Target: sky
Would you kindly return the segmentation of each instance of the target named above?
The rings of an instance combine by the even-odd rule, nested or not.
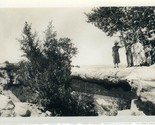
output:
[[[78,48],[78,54],[72,60],[72,64],[75,65],[111,65],[113,64],[112,53],[112,47],[114,43],[115,40],[118,40],[118,37],[112,37],[106,36],[106,34],[92,24],[86,22],[87,19],[84,13],[86,13],[90,12],[92,8],[84,7],[86,8],[79,7],[75,8],[69,7],[67,8],[47,8],[33,9],[29,8],[25,9],[24,8],[18,9],[0,9],[0,63],[1,63],[7,60],[7,61],[12,62],[17,62],[22,59],[21,58],[22,52],[20,49],[20,45],[17,39],[20,39],[24,25],[25,20],[26,21],[32,24],[32,27],[33,31],[37,31],[40,36],[42,35],[46,28],[49,23],[52,19],[55,30],[57,31],[58,37],[69,37],[77,48]],[[120,49],[120,56],[121,64],[125,64],[126,62],[125,56],[124,49]]]

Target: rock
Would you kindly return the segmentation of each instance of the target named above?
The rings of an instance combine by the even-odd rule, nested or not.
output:
[[[0,85],[3,86],[7,84],[8,83],[7,79],[0,77]]]
[[[9,99],[9,97],[2,95],[0,95],[0,103],[1,101],[0,106],[0,116],[5,117],[15,116],[14,115],[14,111],[13,110],[15,106],[13,102]]]
[[[137,105],[137,103],[139,103],[137,99],[133,99],[131,102],[131,106],[130,111],[131,109],[131,115],[136,116],[145,116],[144,112],[139,109]]]
[[[14,109],[15,105],[14,104],[11,100],[10,98],[9,100],[9,97],[2,95],[0,95],[0,103],[1,101],[0,106],[0,110],[10,110]]]
[[[140,84],[141,88],[141,92],[155,92],[155,86],[154,81],[140,81],[141,86]]]
[[[149,67],[151,68],[155,68],[155,64],[154,64]]]
[[[108,84],[112,87],[116,87],[118,86],[123,88],[122,84],[127,84],[129,85],[131,89],[130,91],[134,92],[140,100],[145,107],[145,103],[149,108],[148,111],[149,113],[147,114],[155,114],[155,70],[154,71],[155,65],[153,65],[149,67],[140,67],[120,68],[115,68],[117,69],[105,67],[91,66],[77,68],[73,68],[72,71],[72,75],[74,80],[79,80],[84,81],[88,83],[99,84],[103,86],[103,84]],[[137,101],[134,101],[130,104],[132,105],[131,110],[133,111],[127,110],[119,111],[118,115],[123,115],[123,112],[126,115],[145,115],[143,112],[139,111],[138,105],[137,107],[136,105]],[[134,99],[135,97],[131,98]],[[111,87],[110,91],[112,89]],[[144,109],[147,110],[147,108]],[[152,112],[150,110],[151,108]]]
[[[44,112],[46,113],[46,116],[51,116],[53,114],[49,111]]]
[[[5,85],[7,85],[10,80],[7,73],[5,69],[6,68],[1,66],[0,68],[3,68],[0,71],[0,103],[1,101],[0,106],[0,116],[3,117],[26,117],[31,116],[42,117],[49,116],[52,114],[48,111],[45,113],[44,113],[40,110],[38,108],[35,104],[27,103],[23,102],[19,102],[21,101],[16,97],[12,91],[7,89],[8,90],[4,89]]]
[[[93,79],[97,81],[98,80],[104,80],[106,79],[110,81],[112,78],[115,79],[119,79],[119,81],[124,80],[144,80],[155,81],[155,70],[153,68],[147,67],[139,67],[123,68],[115,68],[117,69],[112,68],[106,69],[108,68],[103,67],[99,69],[94,67],[93,68],[89,67],[85,67],[87,68],[73,68],[72,71],[72,76],[80,77],[81,78],[86,80],[89,79]]]
[[[117,104],[118,99],[116,98],[111,98],[104,96],[98,95],[94,95],[95,103],[96,110],[99,116],[114,116],[117,114],[118,106],[118,102]]]
[[[27,117],[31,116],[32,117],[46,117],[51,116],[51,112],[47,111],[44,113],[40,110],[38,108],[35,104],[27,103],[20,102],[16,102],[15,105],[15,110],[14,108],[15,116]]]
[[[155,93],[153,92],[143,92],[140,94],[140,98],[142,102],[150,102],[155,105]]]
[[[118,116],[131,116],[132,115],[131,110],[127,109],[127,110],[118,111],[117,117]]]
[[[28,109],[31,113],[31,117],[41,117],[45,116],[43,117],[48,116],[47,114],[42,112],[42,111],[38,109],[38,107],[34,104],[29,103],[28,105]],[[49,111],[48,113],[50,113]]]
[[[3,90],[3,92],[2,93],[8,97],[14,102],[20,102],[20,100],[9,90]]]
[[[15,105],[15,110],[14,108],[15,116],[19,116],[26,117],[27,115],[27,117],[31,115],[31,113],[29,109],[28,103],[26,103],[16,102]]]
[[[99,85],[108,84],[110,85],[106,87],[112,87],[110,88],[106,88],[104,92],[101,92],[107,95],[105,96],[94,95],[96,109],[99,115],[100,116],[109,115],[107,116],[112,116],[116,115],[121,116],[144,116],[145,114],[139,107],[139,105],[141,105],[137,99],[131,101],[131,99],[136,98],[140,99],[141,102],[142,100],[143,106],[147,105],[148,109],[146,106],[145,110],[150,110],[148,114],[155,114],[155,69],[154,71],[155,65],[152,66],[148,67],[142,67],[120,68],[116,68],[116,69],[104,67],[81,67],[79,68],[73,67],[72,71],[72,75],[74,79],[79,78],[85,82],[83,83],[85,84],[81,83],[86,86],[86,81],[89,85],[90,82]],[[29,103],[23,103],[9,90],[3,90],[4,84],[5,86],[8,82],[7,78],[4,78],[0,77],[0,90],[4,95],[0,94],[0,101],[2,102],[0,105],[0,116],[7,117],[15,116],[22,117],[30,116],[41,117],[51,116],[51,112],[47,111],[43,113],[36,105]],[[131,96],[127,96],[128,100],[130,100],[131,102],[131,108],[129,105],[127,108],[123,109],[118,106],[123,106],[123,104],[119,104],[119,101],[123,101],[122,98],[124,99],[122,92],[123,93],[127,93],[127,91],[134,91],[137,95],[136,97],[128,98]],[[121,88],[123,84],[128,84],[130,88],[129,90],[125,90]],[[115,95],[119,94],[118,96],[111,97],[114,92]],[[88,91],[88,88],[84,88],[84,89]],[[98,91],[94,89],[95,93],[96,92]],[[124,104],[124,108],[127,105],[125,104]],[[90,88],[94,88],[91,86],[90,84]],[[76,81],[75,79],[74,82]],[[77,83],[79,82],[78,80]],[[119,86],[118,88],[116,87]],[[119,95],[119,100],[118,98]],[[117,111],[120,110],[122,111]]]
[[[0,116],[3,117],[15,117],[15,114],[13,110],[1,110],[0,113],[1,115]]]

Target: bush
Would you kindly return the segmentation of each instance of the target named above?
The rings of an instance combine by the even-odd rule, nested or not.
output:
[[[11,85],[14,83],[14,78],[18,69],[18,68],[17,64],[11,63],[10,63],[7,61],[6,61],[3,63],[7,66],[3,69],[5,69],[9,78],[9,82],[5,87],[6,89]]]
[[[72,91],[70,86],[71,76],[71,59],[77,52],[77,48],[74,47],[69,38],[62,38],[58,39],[57,34],[53,29],[52,23],[49,24],[45,32],[45,36],[44,40],[39,40],[36,33],[32,33],[31,29],[31,25],[26,22],[23,30],[22,39],[18,40],[21,44],[21,51],[22,49],[27,60],[26,61],[22,61],[18,63],[19,69],[18,67],[17,74],[16,83],[24,87],[20,87],[25,94],[24,90],[30,89],[29,95],[35,94],[38,95],[36,98],[33,98],[32,102],[36,102],[40,106],[44,107],[44,110],[48,110],[52,112],[52,115],[66,116],[81,115],[97,115],[89,108],[93,108],[93,100],[85,96],[82,100],[79,100],[79,96],[72,95],[71,92]],[[28,99],[25,100],[29,101],[29,96],[23,96]]]

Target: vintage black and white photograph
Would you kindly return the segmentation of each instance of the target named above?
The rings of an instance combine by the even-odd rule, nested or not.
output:
[[[120,6],[114,7],[108,6],[104,7],[80,7],[22,8],[0,8],[0,103],[0,117],[30,117],[81,116],[138,116],[151,116],[155,115],[155,7],[149,6]]]

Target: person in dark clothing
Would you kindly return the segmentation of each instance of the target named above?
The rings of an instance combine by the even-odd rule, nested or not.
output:
[[[120,62],[119,49],[120,48],[122,47],[118,46],[118,42],[117,41],[113,44],[115,45],[112,47],[112,54],[113,58],[114,68],[118,67],[116,68],[120,67],[118,65]]]
[[[126,51],[127,63],[128,66],[126,67],[132,67],[134,65],[133,62],[133,55],[131,50],[132,44],[131,43],[127,43],[126,47]]]

